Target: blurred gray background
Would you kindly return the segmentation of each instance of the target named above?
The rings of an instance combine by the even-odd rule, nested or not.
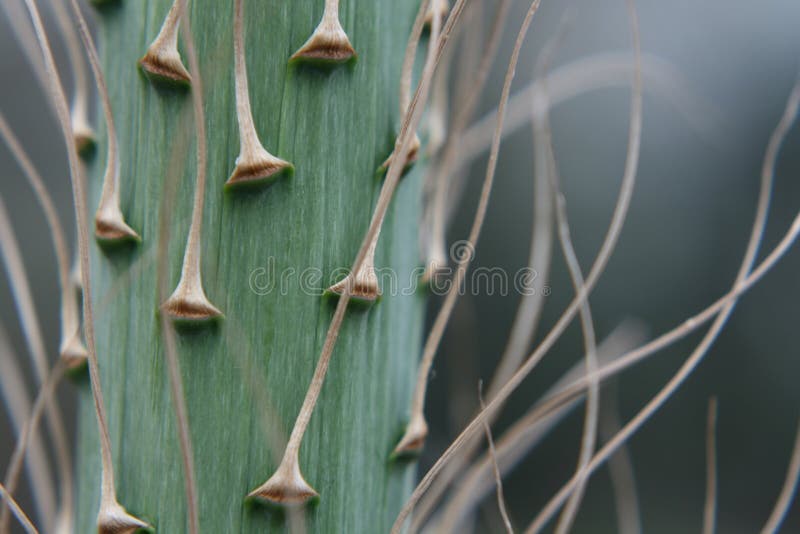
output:
[[[800,3],[793,0],[733,1],[710,0],[638,1],[643,50],[674,64],[688,81],[699,106],[690,121],[662,97],[646,92],[640,169],[630,213],[617,248],[591,299],[599,340],[626,318],[641,319],[652,337],[670,329],[723,294],[732,285],[748,237],[758,191],[760,167],[768,138],[779,118],[800,64]],[[710,395],[719,397],[719,533],[755,532],[764,524],[782,484],[800,412],[800,303],[800,249],[796,246],[764,280],[741,300],[729,324],[696,373],[631,441],[645,532],[700,532],[704,494],[706,406]],[[584,271],[589,269],[608,225],[623,171],[629,118],[630,89],[601,89],[558,106],[552,114],[553,136],[576,249]],[[420,467],[426,470],[458,432],[477,405],[477,380],[489,380],[506,340],[518,299],[514,294],[465,296],[460,302],[435,364],[428,404],[432,434]],[[0,106],[48,183],[64,221],[72,224],[70,194],[62,143],[56,124],[4,17],[0,22]],[[474,266],[501,267],[513,272],[527,263],[532,203],[532,134],[527,127],[507,138],[502,147],[494,191]],[[630,34],[624,1],[544,1],[525,46],[514,87],[522,88],[532,77],[537,56],[570,11],[568,29],[553,59],[553,68],[600,51],[630,51]],[[58,332],[57,308],[51,301],[58,288],[52,247],[38,205],[7,149],[0,149],[0,191],[12,217],[45,330],[55,352]],[[571,475],[577,459],[583,413],[578,409],[506,480],[505,493],[515,525],[521,530]],[[677,369],[700,339],[700,332],[627,371],[618,381],[622,420],[631,418]],[[770,218],[762,250],[769,251],[786,230],[800,206],[800,126],[789,137],[779,159]],[[498,436],[564,371],[581,358],[582,337],[576,321],[512,400],[494,429]],[[578,532],[615,532],[616,526],[608,472],[601,469],[591,481],[574,530]],[[560,252],[555,248],[549,296],[538,335],[546,333],[574,294]],[[480,109],[483,113],[496,105],[513,39],[528,3],[516,0],[503,46]],[[486,162],[486,153],[474,164],[462,210],[449,231],[449,241],[466,238]],[[0,316],[19,354],[26,353],[5,276],[0,283]],[[500,529],[494,497],[486,500],[477,526],[484,532]],[[13,442],[4,411],[0,416],[0,457],[7,459]],[[794,504],[781,532],[800,532],[800,505]],[[68,383],[60,394],[68,407],[74,399]]]

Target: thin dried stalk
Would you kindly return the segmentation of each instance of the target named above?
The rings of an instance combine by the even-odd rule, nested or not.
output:
[[[704,509],[703,534],[713,534],[716,529],[717,489],[717,447],[716,443],[717,413],[717,401],[716,397],[712,397],[709,401],[707,414],[706,437],[706,493]]]
[[[23,426],[13,452],[9,461],[4,485],[10,495],[14,493],[17,481],[30,444],[36,441],[38,424],[42,414],[52,402],[56,387],[63,375],[66,363],[62,360],[58,360],[47,376],[42,382],[30,413]],[[0,532],[8,532],[7,508],[4,507],[2,523],[0,523]],[[54,518],[50,516],[44,516],[46,528],[51,528],[50,524]],[[71,518],[72,508],[64,510],[62,517]]]
[[[487,421],[484,421],[484,428],[486,437],[488,444],[488,453],[490,457],[495,481],[498,507],[505,528],[507,533],[513,534],[513,528],[507,511],[504,497],[502,479],[497,460],[497,456],[490,426]],[[479,387],[479,398],[481,410],[485,408],[483,397]]]
[[[507,474],[544,438],[557,423],[565,418],[578,404],[585,390],[585,386],[577,395],[563,396],[559,393],[576,380],[586,377],[585,366],[582,361],[577,363],[555,383],[548,390],[543,396],[543,400],[534,405],[529,411],[504,432],[497,444],[497,460],[502,474]],[[474,462],[455,489],[455,493],[431,522],[431,531],[461,532],[465,527],[467,518],[487,495],[492,487],[492,476],[490,470],[490,459],[485,455]],[[597,348],[598,359],[604,366],[626,351],[635,347],[644,339],[643,328],[634,322],[627,321],[617,327]]]
[[[197,142],[196,172],[197,176],[194,194],[190,228],[186,243],[180,278],[176,288],[170,297],[162,303],[161,310],[174,319],[184,321],[200,321],[219,318],[223,313],[210,302],[203,289],[201,266],[202,242],[202,224],[206,181],[207,147],[206,127],[203,106],[202,80],[200,79],[199,64],[189,34],[189,24],[187,16],[184,23],[187,53],[194,78],[192,96]]]
[[[546,79],[537,78],[511,97],[508,105],[503,137],[529,124],[532,118],[533,109],[531,103],[537,92],[542,91],[545,83],[549,89],[551,109],[563,102],[590,91],[614,87],[627,87],[634,67],[628,53],[604,52],[582,58],[553,69]],[[641,66],[644,88],[665,99],[678,111],[691,127],[709,139],[718,139],[721,131],[718,125],[721,120],[714,104],[697,96],[686,79],[673,65],[658,57],[643,53]],[[487,113],[469,127],[458,145],[457,159],[452,166],[450,174],[451,189],[447,219],[451,218],[462,197],[466,181],[466,166],[490,147],[496,118],[496,109]]]
[[[73,14],[77,21],[80,35],[83,42],[96,83],[108,132],[108,144],[107,159],[100,202],[95,215],[95,235],[100,241],[115,242],[130,240],[139,241],[139,236],[125,221],[120,206],[120,173],[121,169],[117,134],[111,107],[110,97],[98,54],[84,17],[76,0],[70,0]]]
[[[74,82],[71,109],[71,123],[74,138],[78,152],[84,154],[93,149],[95,142],[95,134],[89,122],[88,113],[89,87],[88,89],[86,66],[82,57],[80,40],[70,19],[66,5],[66,0],[55,0],[51,4],[56,15],[56,22],[66,44],[67,57]]]
[[[174,83],[187,85],[191,83],[191,76],[184,66],[177,48],[180,22],[186,10],[187,0],[175,0],[170,8],[158,34],[147,50],[144,56],[139,60],[139,64],[145,73],[157,80],[162,80]]]
[[[463,87],[468,87],[457,106],[451,134],[447,141],[441,163],[436,173],[434,200],[431,207],[432,235],[424,279],[433,279],[439,269],[448,265],[444,247],[451,174],[449,170],[457,154],[461,139],[473,113],[495,57],[510,6],[508,0],[499,3],[493,22],[488,43],[481,58],[475,79],[463,82]],[[540,288],[544,286],[548,277],[552,244],[552,203],[550,199],[550,188],[543,166],[544,156],[535,155],[534,162],[536,166],[534,177],[534,213],[531,233],[532,237],[528,268],[538,275],[536,279]],[[532,292],[522,296],[513,324],[508,344],[502,356],[488,389],[487,397],[491,399],[498,388],[515,370],[524,356],[533,337],[544,300],[543,291],[533,288]],[[435,482],[417,508],[411,529],[418,530],[419,526],[431,513],[452,480],[462,472],[464,466],[480,444],[482,435],[478,434],[469,445],[465,447]],[[535,151],[542,147],[533,146]]]
[[[43,180],[4,117],[0,111],[0,135],[9,148],[31,186],[42,209],[49,229],[56,257],[61,295],[60,301],[61,315],[61,326],[60,357],[67,360],[69,367],[75,368],[85,364],[87,355],[86,349],[81,339],[78,311],[78,298],[70,279],[69,256],[65,232],[59,218],[52,199]]]
[[[226,183],[227,187],[243,184],[252,184],[265,181],[272,181],[284,173],[290,173],[294,170],[291,164],[270,154],[263,146],[258,137],[253,120],[250,103],[247,74],[243,20],[244,0],[234,0],[234,31],[235,83],[237,118],[240,140],[240,153],[236,160],[236,166],[232,174]]]
[[[794,498],[800,475],[800,424],[799,426],[787,471],[785,481],[778,499],[765,525],[760,532],[763,534],[775,534],[779,529]]]
[[[198,513],[196,483],[194,473],[194,458],[189,425],[188,414],[180,371],[175,331],[173,326],[162,316],[162,327],[172,399],[177,422],[187,501],[187,510],[188,532],[194,534],[199,533],[199,518]]]
[[[127,513],[117,501],[113,469],[113,459],[101,384],[99,368],[95,345],[89,253],[89,235],[85,214],[85,194],[77,151],[72,141],[69,112],[65,95],[36,3],[32,0],[24,0],[33,23],[39,45],[43,56],[51,93],[51,97],[54,102],[67,151],[78,231],[78,242],[84,295],[83,302],[84,327],[88,352],[90,378],[100,437],[102,476],[101,487],[101,500],[97,523],[100,534],[115,532],[128,532],[140,528],[147,528],[149,525]]]
[[[584,391],[591,380],[603,381],[615,376],[651,355],[692,333],[718,314],[725,306],[734,301],[760,281],[778,262],[792,246],[800,235],[800,213],[798,213],[786,233],[776,246],[744,280],[700,312],[687,319],[678,326],[642,346],[628,352],[600,368],[593,376],[580,378],[565,386],[557,393],[537,407],[524,418],[533,425],[558,410],[566,403],[577,398]],[[458,451],[475,427],[491,414],[491,402],[486,409],[480,412],[470,424],[445,452],[432,469],[433,473],[452,457],[454,451]],[[592,460],[597,460],[600,453],[604,454],[596,464],[589,463],[589,469],[596,469],[601,462],[613,456],[622,444],[616,443],[613,451],[602,450]],[[498,456],[503,457],[502,439]]]
[[[0,483],[0,495],[5,503],[11,510],[13,514],[18,520],[27,534],[38,534],[38,531],[29,518],[12,496],[9,494],[4,486]]]
[[[10,284],[20,319],[27,346],[31,356],[37,383],[42,384],[47,376],[49,367],[43,335],[35,307],[26,271],[19,248],[13,233],[13,227],[6,211],[5,205],[0,196],[0,249],[6,269],[9,275]],[[72,506],[72,472],[68,440],[61,413],[56,404],[49,401],[46,407],[47,422],[55,447],[62,502],[58,513],[70,513]],[[15,465],[10,464],[5,479],[5,486],[11,494],[15,492],[22,466],[20,463]],[[40,497],[44,500],[43,513],[46,528],[54,515],[54,497],[45,493]],[[8,524],[7,509],[4,509],[0,516],[0,530]]]
[[[454,281],[436,318],[424,348],[411,408],[410,420],[405,433],[394,450],[395,455],[419,452],[423,445],[427,434],[427,426],[424,415],[424,405],[429,373],[435,355],[464,280],[472,255],[468,253],[459,257]],[[531,22],[542,0],[533,0],[523,22],[513,50],[504,82],[499,108],[496,135],[493,142],[485,177],[474,219],[466,244],[470,250],[474,250],[483,224],[493,183],[500,143],[500,134],[504,117],[504,113],[521,48]],[[396,522],[394,529],[399,528]]]
[[[550,501],[531,524],[526,532],[532,533],[540,530],[571,492],[579,478],[587,477],[613,453],[617,446],[623,443],[647,421],[671,396],[702,360],[726,323],[736,304],[735,298],[725,305],[700,343],[680,368],[667,383],[623,429],[597,453],[583,471],[572,478]],[[765,226],[769,208],[775,165],[780,147],[797,114],[800,97],[800,82],[792,91],[783,115],[769,141],[761,173],[761,186],[757,209],[747,249],[733,287],[739,286],[749,275],[757,254]],[[632,0],[628,0],[629,11],[635,17],[635,8]],[[639,38],[636,32],[634,39]]]
[[[539,113],[534,112],[534,126],[535,134],[544,146],[543,152],[550,180],[560,243],[576,295],[581,294],[584,284],[583,274],[572,243],[566,207],[566,199],[561,189],[558,168],[555,156],[548,113],[544,111]],[[599,407],[599,385],[597,381],[589,382],[586,394],[586,408],[577,471],[581,470],[591,458],[596,442]],[[588,297],[579,304],[579,315],[584,341],[586,375],[590,376],[597,370],[596,337]],[[571,530],[585,491],[585,483],[581,482],[566,505],[555,530],[556,534],[565,534]],[[548,71],[551,56],[564,32],[560,31],[540,57],[539,72]],[[534,109],[548,110],[546,88],[534,101]]]
[[[510,6],[510,0],[501,0],[498,4],[488,41],[473,79],[459,81],[458,87],[468,87],[463,96],[456,103],[450,137],[446,141],[441,162],[435,169],[434,190],[433,200],[430,206],[431,237],[427,253],[424,280],[430,280],[441,270],[447,266],[447,255],[445,251],[445,237],[447,222],[447,202],[449,191],[450,168],[454,161],[465,129],[474,112],[479,97],[485,85],[491,66],[494,62]]]
[[[642,530],[635,476],[629,448],[624,444],[609,458],[608,465],[614,496],[618,530],[620,534],[641,534]],[[621,428],[617,405],[618,399],[617,382],[614,381],[606,387],[600,404],[599,425],[600,434],[603,440],[610,440]]]
[[[532,370],[567,327],[577,311],[580,302],[586,297],[580,294],[570,304],[537,349],[531,354],[527,360],[490,401],[486,409],[481,411],[455,440],[423,478],[396,519],[392,532],[398,532],[415,505],[428,488],[433,480],[454,455],[458,451],[480,430],[481,421],[496,411]],[[624,174],[617,203],[608,231],[592,268],[587,277],[584,292],[588,295],[603,271],[615,246],[625,219],[632,194],[638,163],[641,129],[641,82],[638,51],[637,52],[637,63],[628,147]],[[502,128],[498,128],[496,132],[497,138]],[[499,112],[498,117],[504,115]]]
[[[413,78],[413,69],[417,50],[421,38],[425,20],[417,17],[412,27],[406,47],[400,76],[399,97],[399,113],[401,122],[405,120],[411,101]],[[416,130],[403,165],[404,169],[416,161],[421,144]],[[441,20],[437,17],[432,27],[431,38],[429,44],[428,56],[430,56],[438,38],[438,34],[440,30]],[[382,172],[387,171],[393,160],[394,150],[377,171]],[[428,5],[429,7],[441,0],[429,0]]]
[[[23,372],[18,363],[19,359],[14,351],[4,327],[0,322],[0,395],[3,399],[15,434],[20,437],[31,412],[31,406]],[[53,476],[49,463],[41,434],[37,433],[31,438],[28,453],[25,459],[25,465],[28,476],[32,493],[37,496],[34,503],[38,517],[41,521],[52,520],[56,500]],[[3,531],[4,524],[0,529]]]
[[[10,27],[22,51],[25,56],[26,62],[30,67],[40,87],[47,96],[48,88],[47,76],[44,67],[43,60],[39,50],[35,35],[29,19],[23,6],[23,0],[7,0],[0,3],[0,7],[6,15]],[[47,98],[47,102],[52,105],[51,99]]]

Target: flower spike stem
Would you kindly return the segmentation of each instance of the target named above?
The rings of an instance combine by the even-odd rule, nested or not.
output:
[[[234,0],[234,43],[235,65],[235,83],[237,116],[240,138],[240,153],[236,160],[236,167],[225,185],[227,188],[243,185],[253,185],[272,182],[283,174],[292,174],[293,166],[288,162],[274,156],[265,149],[259,139],[255,128],[251,110],[248,86],[244,39],[243,14],[245,0]]]
[[[297,52],[291,56],[290,62],[302,61],[325,64],[336,64],[348,62],[356,57],[356,53],[339,21],[338,8],[339,0],[325,0],[323,18],[310,37]]]
[[[138,64],[147,75],[156,81],[160,81],[185,86],[190,85],[192,81],[191,76],[184,65],[177,48],[180,22],[186,10],[187,0],[175,0],[169,11],[157,36],[147,50],[144,56],[139,60]]]

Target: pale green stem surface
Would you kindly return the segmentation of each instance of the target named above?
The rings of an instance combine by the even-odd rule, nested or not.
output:
[[[329,69],[287,65],[289,56],[310,36],[323,11],[323,1],[248,1],[245,18],[247,63],[254,121],[265,149],[295,165],[295,174],[263,189],[222,191],[239,151],[233,72],[233,2],[191,0],[188,11],[200,60],[208,138],[208,169],[202,244],[202,278],[208,298],[226,314],[220,323],[178,332],[178,350],[194,451],[200,532],[250,533],[287,530],[289,521],[281,509],[245,504],[244,497],[273,473],[283,453],[274,444],[289,434],[311,378],[334,309],[330,302],[301,287],[301,281],[322,291],[338,268],[350,266],[368,225],[380,185],[374,171],[390,153],[398,126],[397,89],[404,47],[417,7],[416,3],[381,0],[345,0],[339,7],[342,24],[358,53],[358,62]],[[154,85],[137,70],[136,62],[157,33],[170,6],[170,0],[121,0],[98,11],[98,38],[119,137],[121,165],[121,208],[129,224],[140,232],[143,242],[128,248],[102,249],[92,243],[97,348],[113,447],[118,499],[130,512],[154,525],[159,533],[186,532],[186,502],[175,413],[172,407],[158,307],[165,295],[159,295],[159,274],[172,289],[178,280],[191,211],[195,174],[195,143],[190,94]],[[300,452],[303,474],[322,497],[305,512],[308,532],[387,532],[412,486],[412,464],[388,462],[389,453],[404,429],[420,346],[425,292],[402,294],[418,264],[419,170],[405,176],[386,218],[376,256],[376,268],[392,267],[398,280],[396,289],[382,278],[383,299],[367,311],[352,306],[345,319],[322,392]],[[99,503],[100,473],[96,425],[86,379],[77,386],[81,389],[76,532],[92,532]],[[105,125],[97,126],[100,145],[90,169],[90,206],[98,205],[104,161]],[[274,411],[281,427],[268,429],[262,422]],[[156,261],[157,250],[166,250],[167,260]],[[260,294],[270,280],[274,285],[268,294]]]

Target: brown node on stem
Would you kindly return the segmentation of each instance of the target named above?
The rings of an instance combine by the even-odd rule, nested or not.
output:
[[[415,456],[419,454],[423,448],[428,434],[428,426],[423,416],[415,413],[412,417],[406,428],[404,435],[396,446],[392,454],[393,457]]]
[[[263,484],[248,494],[248,498],[253,498],[281,504],[301,504],[320,495],[306,482],[301,473],[297,461],[284,460],[274,474]]]
[[[185,9],[185,0],[175,0],[167,15],[159,33],[138,63],[145,73],[159,79],[174,83],[187,85],[191,83],[191,76],[182,61],[177,47],[180,19]]]
[[[350,287],[350,294],[352,298],[367,303],[371,303],[377,300],[381,295],[380,289],[374,267],[374,256],[377,243],[379,236],[377,232],[361,265],[355,275],[351,272],[342,280],[327,289],[326,294],[340,296]]]
[[[425,266],[425,269],[421,278],[421,283],[426,285],[435,282],[439,274],[446,272],[448,265],[448,258],[443,244],[437,244],[434,239],[434,243],[432,243],[428,252],[428,259]]]
[[[236,160],[236,167],[225,185],[228,188],[240,185],[252,185],[274,180],[284,173],[291,174],[294,169],[290,163],[270,154],[262,145],[255,128],[250,104],[245,53],[244,27],[243,23],[244,15],[244,0],[234,0],[234,36],[235,82],[237,117],[240,137],[240,153]]]
[[[430,27],[433,25],[434,18],[438,17],[440,21],[444,20],[448,15],[450,8],[448,0],[439,0],[438,2],[434,1],[431,1],[428,6],[428,10],[425,16],[424,22],[425,26]]]
[[[334,63],[341,63],[346,62],[356,57],[356,53],[340,23],[338,13],[338,0],[326,0],[322,19],[308,40],[291,56],[290,61],[306,60],[311,62]]]
[[[343,294],[348,284],[352,284],[351,295],[352,298],[370,302],[377,300],[381,295],[381,293],[376,276],[373,269],[366,271],[363,267],[356,276],[349,275],[344,279],[337,283],[327,289],[327,293],[339,296]]]
[[[291,163],[269,154],[263,147],[257,153],[246,157],[239,156],[236,161],[236,166],[233,172],[225,184],[226,187],[234,187],[240,185],[247,185],[275,179],[284,174],[288,174],[293,172],[294,168]]]
[[[96,141],[94,131],[86,122],[75,120],[73,120],[72,129],[75,145],[78,153],[84,158],[92,153],[96,145]]]
[[[184,84],[191,84],[191,78],[188,72],[184,66],[177,51],[159,47],[154,44],[148,50],[144,56],[138,62],[142,69],[148,74],[171,81]]]
[[[421,146],[421,142],[419,136],[415,133],[414,137],[410,144],[403,167],[405,173],[417,160]],[[378,173],[382,174],[386,172],[391,164],[394,157],[394,150],[378,169]]]
[[[200,283],[192,283],[185,281],[187,279],[182,277],[180,283],[172,294],[161,306],[161,310],[173,319],[188,321],[203,321],[222,317],[222,312],[209,301]]]
[[[86,364],[88,356],[88,352],[81,338],[80,333],[76,331],[70,338],[65,339],[60,348],[59,354],[61,359],[65,361],[68,370],[74,370]]]
[[[95,215],[95,235],[98,240],[108,242],[133,241],[141,241],[140,237],[125,221],[117,203],[113,201],[108,201],[101,205]]]
[[[97,530],[98,534],[132,534],[141,530],[152,530],[151,525],[129,514],[121,505],[116,502],[111,502],[102,506],[97,518]]]

